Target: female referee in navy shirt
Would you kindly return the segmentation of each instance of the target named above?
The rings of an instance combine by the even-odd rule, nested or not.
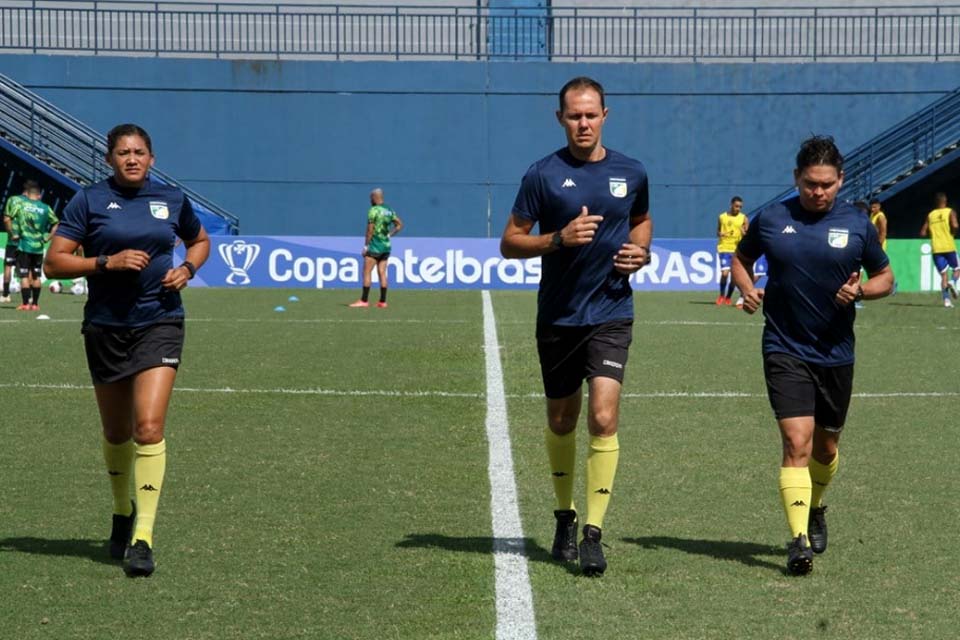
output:
[[[153,529],[166,464],[164,424],[184,341],[184,311],[179,293],[209,256],[210,242],[187,197],[179,189],[149,180],[148,173],[154,162],[150,135],[136,124],[121,124],[108,133],[106,162],[113,168],[113,176],[78,192],[63,211],[62,220],[45,259],[46,276],[61,279],[87,276],[89,291],[82,329],[87,357],[103,428],[103,451],[114,499],[110,554],[120,560],[128,576],[148,576],[154,571]],[[173,265],[173,250],[178,236],[187,247],[184,263]],[[131,501],[129,487],[131,467],[135,486],[135,502]],[[84,257],[73,255],[81,245]]]

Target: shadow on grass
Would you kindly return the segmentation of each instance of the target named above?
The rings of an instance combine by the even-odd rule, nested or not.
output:
[[[703,540],[653,536],[640,538],[623,538],[624,542],[635,544],[645,549],[653,549],[666,548],[675,549],[686,553],[705,556],[721,560],[731,560],[739,562],[748,566],[772,569],[782,574],[786,574],[785,566],[761,559],[756,556],[773,555],[777,556],[785,555],[785,548],[746,542]]]
[[[939,306],[942,306],[942,302],[937,305],[928,302],[922,303],[918,303],[895,301],[887,301],[886,304],[890,306],[906,307],[929,308],[935,308]]]
[[[112,565],[118,563],[110,558],[107,547],[107,543],[103,540],[73,539],[66,539],[62,540],[31,537],[15,537],[13,538],[0,539],[0,552],[14,552],[41,555],[84,558],[98,563]]]
[[[569,574],[580,575],[577,563],[561,563],[553,559],[549,551],[540,546],[531,538],[496,538],[475,536],[471,537],[456,537],[437,534],[407,534],[406,538],[395,545],[402,548],[442,549],[449,551],[486,554],[491,556],[494,552],[515,554],[525,556],[530,562],[541,562],[564,568]]]

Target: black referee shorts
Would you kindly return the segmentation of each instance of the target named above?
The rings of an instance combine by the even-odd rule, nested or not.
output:
[[[607,377],[623,382],[629,347],[632,341],[632,319],[612,321],[598,325],[576,327],[552,325],[537,326],[537,345],[545,394],[547,398],[556,399],[568,397],[580,389],[584,380],[596,377]]]
[[[787,418],[813,416],[816,424],[829,431],[840,432],[844,426],[851,398],[854,366],[848,365],[829,367],[809,363],[783,353],[764,354],[764,370],[769,400],[774,413],[778,420]]]
[[[180,363],[185,334],[183,322],[170,322],[132,328],[103,326],[88,324],[82,328],[89,370],[94,384],[106,384],[119,381],[151,368],[163,366],[177,369]]]

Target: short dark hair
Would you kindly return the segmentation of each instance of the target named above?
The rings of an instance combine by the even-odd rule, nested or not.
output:
[[[947,197],[946,193],[942,192],[937,192],[934,196],[934,201],[937,202],[941,200],[947,201]]]
[[[111,154],[120,138],[135,135],[141,137],[144,141],[148,150],[152,155],[152,142],[148,133],[141,127],[135,124],[125,123],[114,127],[107,133],[107,153]]]
[[[796,156],[796,169],[801,171],[810,166],[832,166],[836,168],[839,174],[843,168],[843,157],[831,136],[814,135],[803,142]]]
[[[39,183],[36,181],[31,179],[27,180],[23,184],[23,191],[28,192],[37,192],[41,191]]]
[[[868,212],[869,208],[866,202],[862,200],[854,201],[854,207],[864,212]]]
[[[565,106],[565,97],[566,93],[572,90],[577,90],[592,89],[598,93],[600,98],[601,107],[605,109],[605,95],[604,90],[601,84],[591,78],[584,76],[578,76],[568,81],[561,89],[559,93],[559,110],[562,112]]]
[[[882,204],[880,200],[877,198],[872,198],[869,203],[870,205],[877,204],[879,205]]]
[[[736,195],[732,197],[730,202],[732,203],[737,202],[743,203],[743,201],[742,197]]]

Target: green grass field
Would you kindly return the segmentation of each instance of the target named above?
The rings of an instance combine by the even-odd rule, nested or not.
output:
[[[167,426],[168,470],[156,532],[157,572],[150,579],[130,580],[106,556],[111,500],[100,457],[98,421],[79,334],[82,298],[44,294],[45,323],[4,305],[0,317],[8,366],[0,430],[0,637],[14,639],[281,639],[493,638],[496,621],[488,466],[483,321],[480,292],[392,292],[390,309],[347,309],[356,292],[189,290],[186,350]],[[553,499],[542,443],[543,407],[533,334],[535,293],[494,292],[515,470],[538,637],[553,638],[954,638],[960,583],[955,535],[960,509],[951,492],[960,484],[957,369],[960,317],[929,295],[904,295],[867,305],[858,318],[858,367],[839,474],[829,493],[830,548],[805,579],[784,576],[786,527],[777,495],[779,440],[764,392],[759,355],[760,318],[712,305],[711,294],[640,294],[622,412],[620,469],[604,532],[610,569],[597,581],[550,561]]]

